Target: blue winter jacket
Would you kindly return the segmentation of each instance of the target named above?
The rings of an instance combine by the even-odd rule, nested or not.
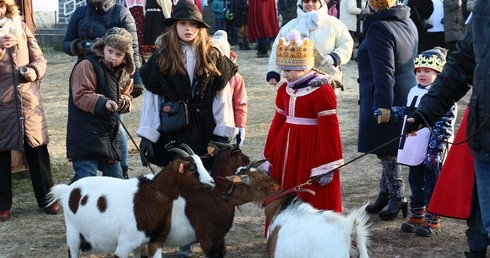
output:
[[[371,14],[364,23],[365,38],[359,47],[357,56],[359,75],[359,93],[360,101],[358,151],[366,153],[391,140],[400,135],[402,122],[391,121],[379,125],[372,109],[382,108],[389,109],[394,106],[405,106],[407,93],[416,84],[413,61],[417,54],[418,35],[416,27],[409,17],[411,11],[405,6],[396,6],[391,8]],[[389,144],[371,153],[383,155],[396,155],[398,141],[394,140]]]

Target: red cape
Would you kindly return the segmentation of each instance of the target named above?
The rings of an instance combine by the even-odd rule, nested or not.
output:
[[[279,32],[278,17],[275,4],[277,3],[273,0],[249,0],[248,17],[248,31],[249,41],[254,41],[260,38],[275,38]]]
[[[471,204],[474,182],[474,159],[466,142],[458,145],[452,145],[449,151],[434,190],[427,209],[429,212],[443,216],[461,219],[469,218],[471,210]],[[454,140],[455,143],[460,142],[466,139],[467,125],[467,119],[469,108],[467,108],[465,112],[459,128]]]

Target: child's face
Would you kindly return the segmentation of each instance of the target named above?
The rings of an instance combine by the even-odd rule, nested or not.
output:
[[[283,70],[283,75],[285,79],[289,82],[295,81],[296,80],[300,78],[306,74],[306,71],[290,70]]]
[[[176,25],[177,33],[180,39],[187,43],[191,42],[197,37],[198,33],[198,24],[196,21],[192,20],[178,20]]]
[[[117,49],[110,46],[106,45],[103,50],[104,52],[104,61],[106,62],[113,67],[117,67],[117,66],[121,65],[124,60],[125,56],[125,52],[123,52]]]
[[[419,67],[421,68],[416,68],[415,72],[417,81],[421,86],[425,87],[433,83],[438,73],[434,70],[429,68]]]

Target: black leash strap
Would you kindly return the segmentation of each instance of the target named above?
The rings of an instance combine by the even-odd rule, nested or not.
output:
[[[403,133],[402,135],[396,137],[386,142],[379,146],[378,146],[363,154],[358,156],[355,158],[341,165],[336,167],[325,173],[318,175],[315,176],[311,178],[307,181],[307,184],[312,184],[310,183],[316,182],[322,177],[330,173],[356,161],[361,158],[369,154],[371,154],[375,151],[388,145],[395,141],[399,140],[402,137],[404,137]]]
[[[118,121],[119,121],[123,127],[127,135],[128,135],[132,142],[133,143],[140,154],[140,156],[143,160],[144,158],[147,165],[148,163],[148,167],[151,171],[154,176],[156,174],[152,167],[150,163],[146,158],[146,157],[141,151],[139,147],[136,143],[129,131],[125,125],[122,121],[118,115]]]

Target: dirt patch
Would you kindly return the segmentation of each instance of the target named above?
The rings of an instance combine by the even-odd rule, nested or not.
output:
[[[0,257],[67,257],[67,250],[65,244],[65,229],[63,215],[46,215],[36,206],[28,178],[16,176],[14,184],[13,216],[11,220],[0,224]],[[376,215],[370,218],[371,245],[369,250],[372,257],[461,257],[467,248],[465,234],[466,226],[464,221],[444,218],[442,224],[442,234],[431,238],[424,238],[400,232],[402,218],[401,213],[395,221],[380,221]],[[55,179],[55,183],[67,183],[74,172],[65,157],[65,148],[68,84],[69,74],[77,59],[60,52],[56,52],[45,50],[48,61],[48,72],[41,84],[51,140],[49,146]],[[276,88],[269,86],[265,81],[268,59],[259,59],[255,57],[255,51],[237,51],[239,70],[245,80],[249,98],[249,112],[248,125],[244,148],[244,152],[256,160],[260,158],[270,122],[275,111],[274,104]],[[265,221],[263,211],[257,204],[247,204],[237,209],[234,224],[226,238],[228,257],[266,257],[266,250],[263,225]],[[374,200],[378,192],[378,183],[381,167],[374,155],[369,155],[341,169],[343,205],[346,212],[361,205],[366,202]],[[362,155],[357,152],[358,102],[357,65],[352,61],[343,67],[345,91],[338,97],[338,113],[340,121],[345,162]],[[130,150],[130,177],[150,173],[148,169],[141,166],[139,156],[133,144],[129,142]],[[132,113],[126,115],[124,121],[137,142],[135,132],[139,122],[139,113],[142,97],[134,100],[136,105]],[[165,257],[175,257],[176,248],[164,248]],[[403,167],[403,174],[407,185],[406,196],[410,196],[407,177],[408,169]],[[197,244],[192,246],[196,256],[202,258],[203,254]],[[466,97],[460,104],[460,114],[467,103]]]

